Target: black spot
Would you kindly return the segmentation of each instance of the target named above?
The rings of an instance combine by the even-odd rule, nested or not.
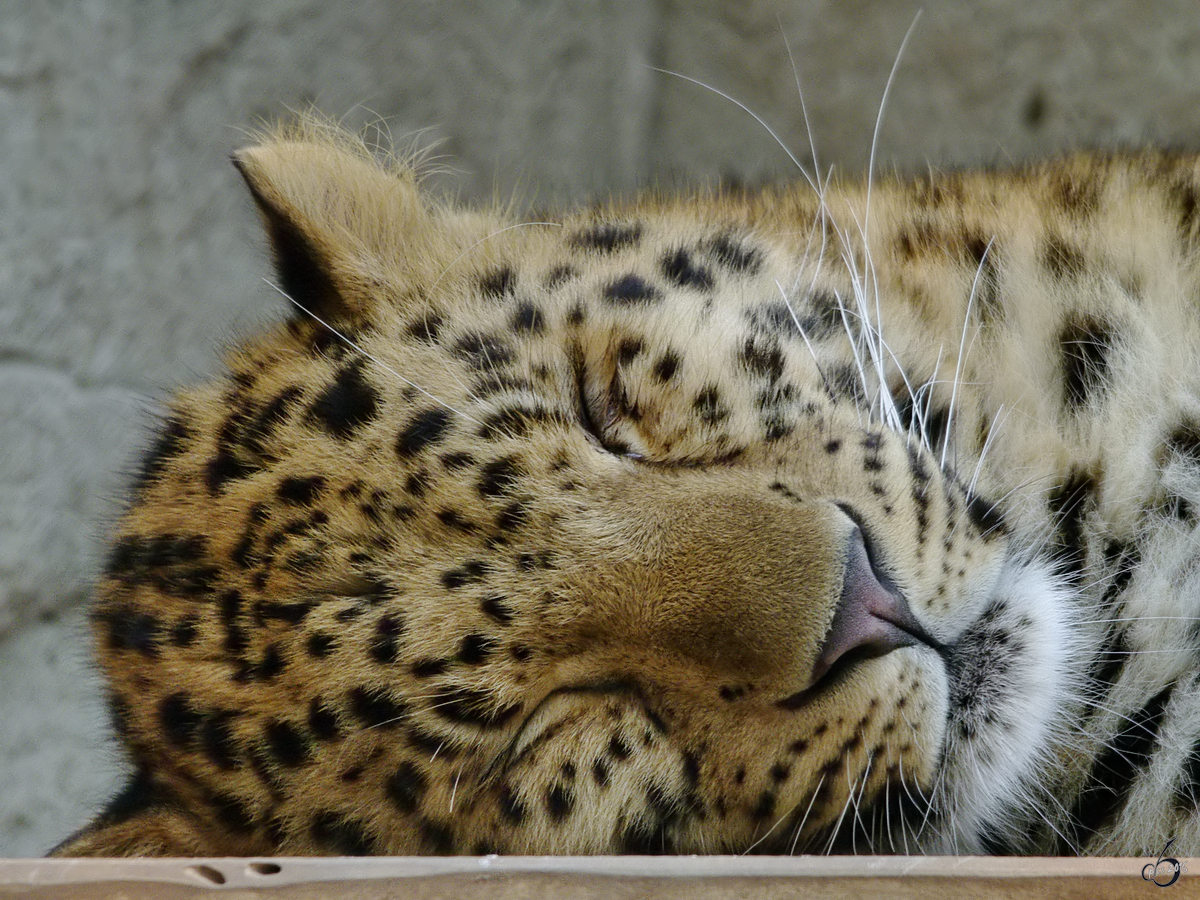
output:
[[[708,245],[709,250],[720,264],[735,272],[748,275],[753,274],[762,266],[762,256],[756,249],[746,246],[739,242],[730,235],[719,235],[711,240]]]
[[[173,417],[166,419],[152,446],[144,456],[139,470],[134,480],[134,492],[141,493],[148,486],[160,478],[164,469],[169,462],[183,453],[191,436],[190,431],[180,419]]]
[[[617,350],[618,365],[623,367],[628,365],[642,352],[644,345],[642,341],[638,339],[624,339],[619,344]]]
[[[564,283],[574,278],[578,277],[578,273],[572,266],[566,265],[557,265],[548,273],[544,281],[544,285],[548,290],[552,290],[560,286]]]
[[[306,648],[309,655],[314,658],[321,659],[328,657],[336,647],[336,639],[332,636],[326,633],[320,632],[314,632],[309,636],[306,644]]]
[[[448,687],[437,691],[433,699],[432,711],[450,722],[474,726],[480,728],[493,728],[501,726],[513,717],[521,708],[521,703],[516,703],[505,706],[498,706],[494,695],[487,691],[461,687]]]
[[[470,559],[458,568],[442,572],[442,584],[446,589],[453,590],[472,584],[479,584],[487,573],[487,564],[477,559]]]
[[[232,655],[237,656],[245,650],[247,643],[247,639],[239,622],[243,601],[241,594],[235,589],[231,589],[222,593],[218,601],[218,609],[221,621],[226,631],[226,637],[223,648]]]
[[[517,662],[524,663],[533,657],[533,651],[527,647],[520,645],[514,645],[509,650],[510,654]]]
[[[1109,356],[1115,341],[1115,334],[1111,324],[1091,316],[1082,315],[1070,319],[1063,325],[1058,338],[1063,363],[1064,381],[1064,404],[1070,409],[1077,409],[1087,403],[1099,389],[1103,387],[1109,376]]]
[[[534,571],[538,569],[546,569],[553,568],[553,563],[551,554],[547,551],[541,551],[537,553],[522,552],[518,557],[517,562],[518,568],[522,571],[527,572]]]
[[[502,625],[508,625],[513,620],[513,612],[506,598],[498,596],[488,596],[481,601],[481,608],[484,613]]]
[[[535,391],[536,389],[530,380],[503,373],[490,372],[480,376],[470,384],[468,390],[477,399],[487,398],[503,393],[510,393],[522,391]]]
[[[1108,606],[1115,602],[1129,585],[1135,571],[1141,564],[1141,555],[1136,546],[1123,544],[1117,541],[1110,541],[1106,546],[1104,552],[1106,564],[1114,570],[1101,599],[1103,605]]]
[[[375,633],[371,640],[369,652],[372,659],[381,664],[389,664],[395,661],[398,653],[398,640],[403,630],[403,624],[397,615],[384,615],[377,621]]]
[[[497,800],[499,809],[502,815],[510,824],[521,825],[524,821],[527,814],[526,807],[508,784],[502,786],[499,791]]]
[[[710,271],[705,267],[696,265],[688,252],[683,247],[665,254],[662,260],[662,272],[669,281],[680,287],[704,290],[711,288],[713,284],[713,277]]]
[[[338,622],[343,623],[351,622],[362,616],[365,611],[364,607],[358,603],[354,603],[338,610],[335,614],[335,618]]]
[[[285,721],[272,721],[266,726],[264,733],[270,755],[281,765],[288,768],[297,767],[307,762],[311,754],[311,746],[308,739],[299,728]]]
[[[464,518],[457,510],[449,509],[443,509],[437,512],[436,517],[444,526],[467,534],[474,533],[477,529],[475,524],[469,520]]]
[[[367,728],[390,728],[398,726],[407,715],[407,708],[404,703],[380,688],[357,687],[348,692],[348,697],[352,714]]]
[[[308,727],[317,739],[325,742],[337,740],[340,736],[337,714],[333,708],[323,702],[318,696],[310,701],[307,720]]]
[[[621,734],[615,734],[610,737],[608,745],[608,753],[615,759],[621,761],[628,759],[633,750]]]
[[[308,420],[339,439],[349,439],[359,428],[376,418],[380,400],[378,392],[363,375],[364,364],[360,361],[340,368],[332,382],[317,398],[308,409]]]
[[[168,741],[175,746],[184,749],[190,749],[194,741],[198,730],[203,720],[203,715],[192,703],[190,697],[184,692],[176,692],[165,698],[160,704],[158,710],[159,723]]]
[[[407,736],[410,744],[424,755],[431,759],[435,757],[447,761],[452,760],[457,757],[460,750],[443,737],[414,725],[408,729]]]
[[[440,407],[426,410],[416,414],[405,429],[400,433],[396,443],[396,454],[402,458],[409,458],[444,439],[451,423],[451,415],[449,411]]]
[[[580,231],[571,236],[570,244],[579,249],[592,250],[609,253],[635,246],[642,236],[642,227],[639,223],[626,224],[604,223]]]
[[[482,634],[472,633],[462,639],[457,655],[458,660],[465,664],[476,665],[485,661],[495,648],[495,643],[493,639]]]
[[[428,472],[423,469],[409,475],[405,482],[405,488],[408,493],[416,498],[422,498],[427,491],[431,482],[431,478]]]
[[[479,290],[486,299],[499,299],[514,292],[516,277],[512,269],[506,266],[502,266],[493,269],[481,276],[479,283]]]
[[[108,647],[114,650],[133,650],[149,657],[156,657],[158,653],[158,644],[161,633],[161,624],[156,617],[125,606],[119,606],[101,613],[96,617],[105,624]]]
[[[728,410],[721,401],[720,391],[717,386],[709,384],[696,395],[693,404],[693,408],[704,423],[711,425],[716,425],[729,416]]]
[[[1057,279],[1077,279],[1085,273],[1087,264],[1083,252],[1077,247],[1070,244],[1060,236],[1051,236],[1047,241],[1042,253],[1042,263],[1052,276]]]
[[[375,842],[364,824],[332,811],[323,811],[314,817],[310,830],[311,836],[316,843],[333,855],[352,856],[371,856],[375,849]]]
[[[256,679],[263,681],[269,680],[280,674],[285,668],[285,660],[276,644],[272,643],[267,645],[258,663],[254,668],[253,675]]]
[[[767,378],[770,382],[776,382],[782,377],[784,370],[784,357],[780,346],[773,342],[761,342],[750,336],[744,342],[739,355],[741,361],[750,373]]]
[[[289,554],[284,561],[285,568],[298,575],[308,575],[313,573],[324,566],[325,560],[324,554],[320,550],[313,549],[309,550],[299,550]]]
[[[560,783],[556,783],[547,790],[545,801],[547,812],[552,822],[560,823],[570,815],[574,806],[574,796],[572,791]]]
[[[1065,573],[1081,574],[1084,565],[1087,547],[1084,526],[1084,521],[1093,504],[1097,484],[1093,475],[1082,469],[1074,468],[1064,483],[1053,490],[1048,497],[1048,505],[1057,522],[1056,543],[1060,566]]]
[[[234,796],[226,794],[215,794],[208,799],[217,815],[218,821],[226,828],[237,834],[247,834],[253,831],[255,824],[255,818],[250,808],[243,802]]]
[[[254,414],[245,424],[241,431],[240,440],[245,449],[260,457],[267,455],[267,442],[272,437],[279,425],[286,421],[292,407],[303,393],[297,388],[287,388]]]
[[[515,457],[509,456],[487,463],[481,468],[478,484],[478,491],[483,497],[492,498],[505,494],[516,486],[521,473]]]
[[[230,449],[219,449],[207,463],[205,469],[205,483],[210,493],[216,495],[222,492],[228,485],[232,481],[243,479],[258,471],[259,467],[252,463],[241,461]]]
[[[462,452],[450,452],[439,457],[442,464],[450,471],[455,471],[474,466],[476,462],[475,458],[468,453]]]
[[[621,852],[644,855],[654,855],[672,853],[674,848],[669,834],[678,814],[677,803],[671,800],[661,784],[652,783],[646,789],[646,808],[644,816],[637,819],[625,830],[621,838]]]
[[[431,658],[427,659],[419,660],[412,665],[412,671],[415,677],[423,679],[437,676],[443,674],[447,669],[449,665],[446,659],[442,659]]]
[[[673,351],[669,350],[661,355],[654,365],[653,370],[653,375],[659,382],[664,383],[669,382],[675,375],[682,361],[678,354]]]
[[[410,814],[416,812],[426,789],[426,778],[412,762],[404,761],[385,782],[385,794],[401,813]]]
[[[541,334],[545,328],[545,318],[540,308],[531,302],[523,301],[517,305],[510,322],[512,329],[518,333],[529,334]]]
[[[446,824],[430,820],[420,820],[419,825],[420,834],[423,841],[435,855],[449,855],[456,851],[452,832]]]
[[[1172,688],[1168,686],[1150,699],[1144,707],[1128,716],[1126,724],[1112,739],[1105,750],[1096,758],[1088,781],[1076,800],[1070,819],[1073,824],[1075,840],[1071,844],[1077,848],[1112,821],[1126,799],[1139,772],[1145,769],[1157,743],[1159,731]]]
[[[857,366],[851,362],[831,367],[827,376],[831,399],[847,399],[861,405],[866,399],[861,377]]]
[[[967,513],[970,519],[982,536],[988,537],[998,536],[1007,533],[1007,526],[1002,512],[996,504],[976,494],[968,494]]]
[[[604,298],[610,302],[616,304],[649,303],[659,301],[662,297],[661,292],[638,275],[630,273],[619,278],[607,285],[603,292]]]
[[[492,370],[511,363],[513,359],[513,353],[509,344],[494,334],[471,333],[459,339],[453,347],[453,352],[477,371]]]
[[[852,327],[852,320],[844,316],[842,303],[836,295],[826,291],[817,291],[810,296],[804,308],[796,312],[800,313],[798,317],[794,313],[793,309],[781,302],[763,308],[764,312],[769,312],[774,331],[781,331],[791,334],[798,330],[811,341],[821,341]]]
[[[408,333],[416,339],[426,343],[434,343],[445,320],[439,314],[430,313],[408,325]]]
[[[238,764],[238,746],[232,730],[232,722],[240,714],[233,710],[220,710],[206,717],[199,731],[201,748],[210,761],[220,769],[227,770],[235,768]]]
[[[199,618],[194,615],[186,615],[172,627],[170,640],[174,646],[182,648],[190,647],[195,641],[198,635],[198,626]]]
[[[486,417],[477,433],[482,439],[493,440],[504,438],[524,438],[534,425],[545,424],[556,420],[568,424],[566,417],[557,416],[541,406],[512,405]]]
[[[518,529],[523,526],[528,519],[528,508],[526,502],[516,501],[506,506],[496,518],[496,530],[503,534]]]
[[[307,478],[287,477],[281,482],[277,490],[277,496],[286,503],[294,505],[310,505],[324,488],[325,480],[322,476],[312,476]]]

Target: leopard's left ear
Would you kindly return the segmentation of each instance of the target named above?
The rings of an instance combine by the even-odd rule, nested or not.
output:
[[[330,324],[349,321],[364,313],[382,284],[403,282],[419,275],[412,268],[425,258],[432,222],[411,168],[401,164],[386,164],[376,160],[362,142],[320,121],[303,119],[269,136],[259,144],[237,151],[232,157],[263,217],[281,286],[297,304]]]

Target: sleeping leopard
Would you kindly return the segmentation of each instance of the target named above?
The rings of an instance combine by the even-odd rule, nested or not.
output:
[[[125,789],[56,855],[791,853],[1088,854],[1200,853],[1200,157],[1160,152],[1077,155],[1006,171],[930,172],[918,178],[800,179],[794,187],[661,193],[521,218],[508,207],[475,208],[431,198],[409,164],[313,118],[279,127],[233,157],[264,222],[287,317],[227,353],[225,374],[173,397],[114,531],[90,621],[116,727],[135,772]]]

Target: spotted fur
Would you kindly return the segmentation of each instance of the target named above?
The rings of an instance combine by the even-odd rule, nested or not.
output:
[[[264,218],[291,316],[230,352],[225,375],[176,395],[114,534],[91,618],[117,727],[137,772],[127,789],[59,854],[188,854],[924,852],[1155,853],[1171,837],[1179,854],[1199,854],[1200,724],[1197,521],[1200,514],[1200,161],[1162,153],[1072,157],[1009,172],[932,173],[921,178],[728,194],[652,195],[526,222],[498,210],[438,205],[403,164],[376,160],[353,140],[312,121],[278,131],[234,158]]]

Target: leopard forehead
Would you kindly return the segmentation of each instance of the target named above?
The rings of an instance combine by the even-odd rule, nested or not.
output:
[[[148,782],[192,811],[196,831],[230,852],[605,851],[654,847],[746,848],[773,820],[809,806],[789,840],[833,840],[849,799],[880,801],[899,816],[928,816],[909,789],[932,791],[954,687],[940,649],[982,622],[1012,637],[1032,627],[1006,592],[1015,579],[1004,518],[933,455],[919,402],[934,403],[936,383],[888,428],[871,408],[880,385],[856,354],[871,327],[853,305],[855,264],[823,264],[836,242],[815,201],[777,198],[772,230],[744,199],[710,197],[691,206],[656,198],[530,225],[428,205],[406,172],[381,169],[339,145],[286,137],[240,158],[275,249],[282,288],[298,306],[292,318],[231,352],[227,377],[180,393],[145,463],[109,560],[94,615],[121,730]],[[852,653],[827,661],[852,574],[910,606],[916,646],[850,642]]]

